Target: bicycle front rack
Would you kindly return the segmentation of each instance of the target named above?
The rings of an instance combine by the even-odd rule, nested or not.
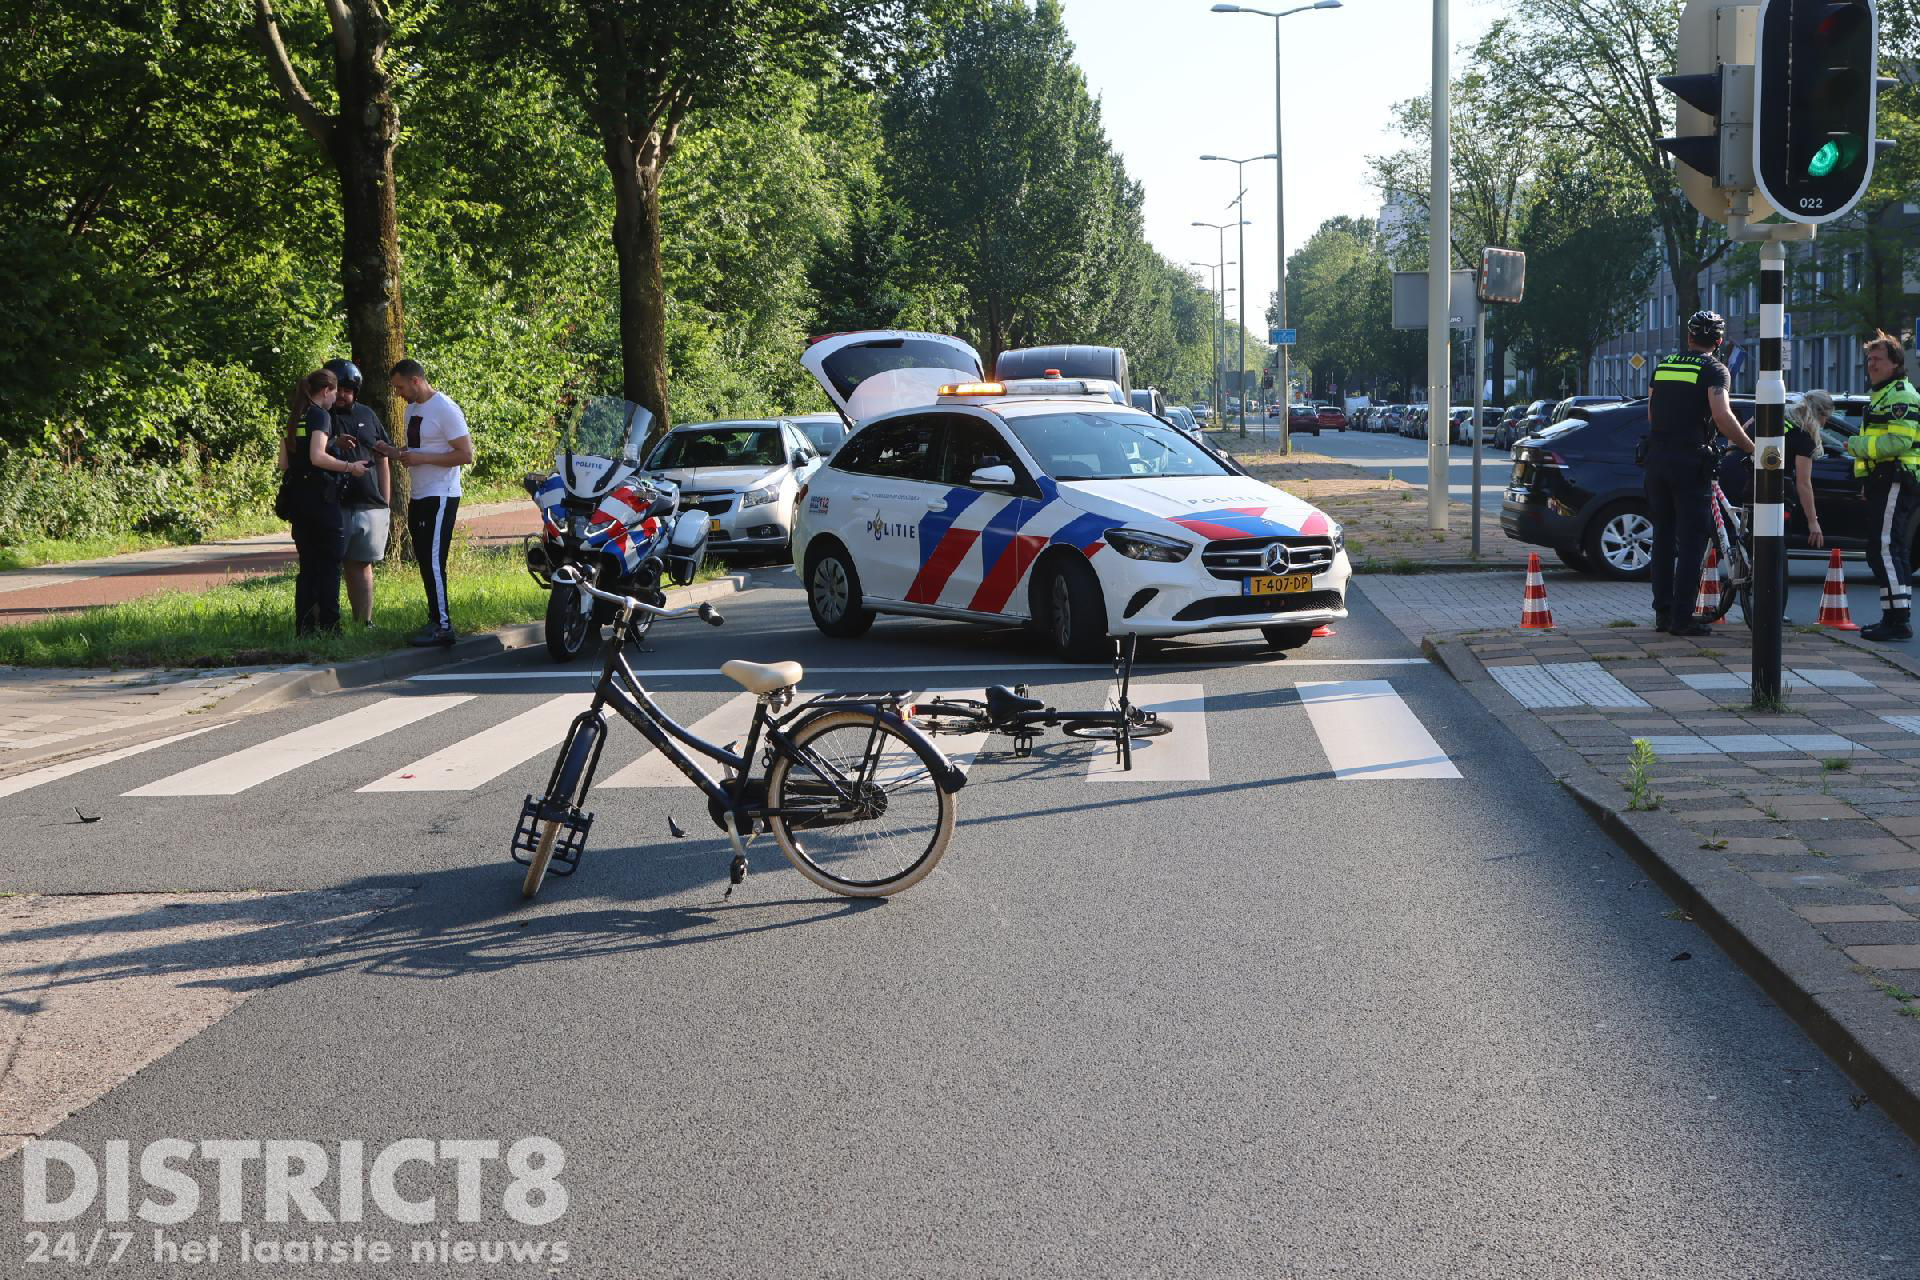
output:
[[[511,856],[518,864],[529,865],[539,846],[542,825],[550,820],[559,823],[547,875],[562,877],[573,874],[582,853],[595,815],[556,801],[551,803],[529,794],[524,801],[512,840]]]

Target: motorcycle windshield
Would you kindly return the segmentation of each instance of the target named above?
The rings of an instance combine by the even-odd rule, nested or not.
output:
[[[619,397],[592,397],[579,402],[563,429],[560,460],[569,490],[583,496],[597,496],[609,490],[625,468],[637,468],[652,419],[650,410]]]

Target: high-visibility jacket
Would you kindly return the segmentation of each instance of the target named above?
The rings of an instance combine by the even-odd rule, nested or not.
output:
[[[1726,368],[1706,352],[1680,352],[1663,359],[1655,369],[1650,380],[1648,406],[1651,444],[1670,450],[1691,449],[1712,439],[1714,432],[1710,411],[1709,391],[1728,386]]]
[[[1861,430],[1854,441],[1849,442],[1849,452],[1854,455],[1853,474],[1863,478],[1879,463],[1896,459],[1913,474],[1920,475],[1920,394],[1906,377],[1894,377],[1875,389]]]

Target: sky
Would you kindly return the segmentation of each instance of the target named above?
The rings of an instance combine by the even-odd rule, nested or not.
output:
[[[1245,158],[1274,150],[1274,21],[1254,15],[1210,13],[1212,0],[1062,0],[1076,59],[1101,104],[1106,133],[1145,192],[1145,232],[1157,250],[1175,263],[1217,259],[1218,235],[1191,222],[1232,223],[1236,166],[1197,159],[1202,153]],[[1431,84],[1433,0],[1344,0],[1344,8],[1297,13],[1281,20],[1287,249],[1293,253],[1324,220],[1337,215],[1378,216],[1380,198],[1369,182],[1368,157],[1405,145],[1389,128],[1393,103],[1424,92]],[[1248,327],[1258,334],[1265,326],[1261,314],[1276,285],[1273,162],[1245,165]],[[1461,69],[1460,49],[1479,38],[1506,6],[1491,0],[1452,0],[1449,21],[1454,73]],[[1238,261],[1237,231],[1228,231],[1226,258]],[[1227,284],[1238,288],[1238,266],[1228,269]],[[1229,317],[1237,314],[1238,293],[1229,296]],[[1269,2],[1260,6],[1277,11],[1291,5]]]

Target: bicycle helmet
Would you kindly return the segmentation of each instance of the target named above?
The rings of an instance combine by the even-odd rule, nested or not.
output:
[[[1689,339],[1697,343],[1716,346],[1724,339],[1726,328],[1726,321],[1719,313],[1709,310],[1702,310],[1694,313],[1687,321],[1687,332]]]
[[[341,386],[352,390],[357,394],[363,383],[363,379],[360,369],[349,359],[337,358],[327,362],[323,367],[328,371],[333,373]]]

